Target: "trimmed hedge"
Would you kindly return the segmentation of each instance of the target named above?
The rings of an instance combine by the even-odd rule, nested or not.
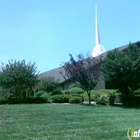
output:
[[[24,104],[37,103],[47,103],[46,99],[45,99],[41,97],[27,97],[23,98],[8,98],[4,100],[2,100],[1,99],[0,104]]]
[[[50,98],[52,98],[52,102],[55,103],[79,103],[83,101],[83,99],[81,95],[79,94],[73,94],[71,95],[65,94],[63,95],[55,95]]]

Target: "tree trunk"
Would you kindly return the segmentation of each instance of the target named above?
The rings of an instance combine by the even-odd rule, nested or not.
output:
[[[91,96],[90,91],[87,91],[89,103],[90,106],[91,103]]]

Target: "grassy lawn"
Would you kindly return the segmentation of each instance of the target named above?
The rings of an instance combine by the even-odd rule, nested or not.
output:
[[[0,105],[0,140],[128,140],[126,134],[128,129],[133,128],[137,131],[140,127],[140,109],[128,108],[115,107],[95,106],[76,105],[66,104],[33,104],[29,105]],[[132,138],[135,139],[137,138]]]

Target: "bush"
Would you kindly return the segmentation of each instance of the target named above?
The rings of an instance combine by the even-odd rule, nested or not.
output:
[[[51,96],[58,95],[63,95],[63,91],[61,90],[56,90],[52,92]]]
[[[35,93],[34,97],[39,97],[46,92],[44,91],[39,91]]]
[[[69,103],[81,103],[82,102],[82,98],[77,96],[74,96],[69,99]]]
[[[72,94],[72,95],[64,94],[64,95],[54,95],[54,96],[51,96],[51,98],[53,103],[69,103],[71,101],[71,104],[73,102],[73,103],[79,103],[77,100],[79,100],[80,99],[80,102],[82,102],[83,101],[82,96],[78,94]],[[76,99],[76,101],[75,102],[73,100]],[[71,98],[73,98],[71,99]],[[72,101],[71,101],[72,100]]]
[[[0,100],[0,104],[7,104],[6,100],[2,99]]]
[[[29,103],[27,104],[34,103],[46,103],[47,102],[44,98],[40,97],[26,97],[24,98],[8,98],[5,100],[0,101],[0,104],[24,104]]]
[[[64,103],[64,96],[62,95],[55,95],[50,98],[52,98],[52,102],[55,103]]]
[[[109,103],[110,105],[114,105],[114,100],[115,102],[116,96],[114,94],[110,94],[109,97]]]
[[[47,103],[50,103],[50,93],[45,92],[39,97],[41,97],[45,99]]]
[[[85,92],[80,88],[76,87],[70,89],[66,91],[65,90],[65,94],[81,94]]]
[[[135,95],[131,94],[132,95],[124,95],[122,96],[121,94],[121,99],[123,104],[129,106],[133,107],[140,106],[140,96]]]
[[[63,100],[64,103],[69,103],[69,99],[72,97],[70,95],[64,94],[63,97],[64,97]]]
[[[95,100],[97,104],[106,105],[108,105],[109,101],[109,96],[105,95],[107,96],[104,95],[102,96],[95,97],[97,98]]]

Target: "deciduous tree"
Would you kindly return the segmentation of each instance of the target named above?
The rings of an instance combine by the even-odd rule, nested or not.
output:
[[[87,56],[86,58],[81,54],[80,53],[77,57],[78,60],[76,61],[73,57],[71,53],[70,55],[70,59],[69,61],[64,63],[63,67],[65,71],[65,73],[60,73],[67,79],[73,79],[71,80],[76,81],[80,83],[83,89],[87,92],[89,101],[89,104],[91,104],[91,100],[90,95],[91,90],[96,86],[99,80],[100,72],[101,58],[94,58],[90,56]]]
[[[140,88],[140,42],[136,42],[138,43],[130,43],[128,47],[128,48],[124,49],[126,50],[120,51],[117,49],[114,50],[109,52],[103,62],[101,68],[102,71],[106,82],[110,84],[112,88],[115,88],[120,90],[122,94],[122,95],[126,95],[130,94],[130,89],[132,90],[136,90]]]
[[[4,88],[9,90],[10,91],[14,92],[14,93],[17,97],[21,97],[22,93],[22,91],[24,91],[28,88],[34,87],[39,81],[38,78],[38,74],[37,67],[35,67],[35,63],[31,64],[31,62],[30,62],[26,64],[25,60],[20,61],[16,61],[10,60],[6,65],[2,64],[0,72],[0,85]]]

